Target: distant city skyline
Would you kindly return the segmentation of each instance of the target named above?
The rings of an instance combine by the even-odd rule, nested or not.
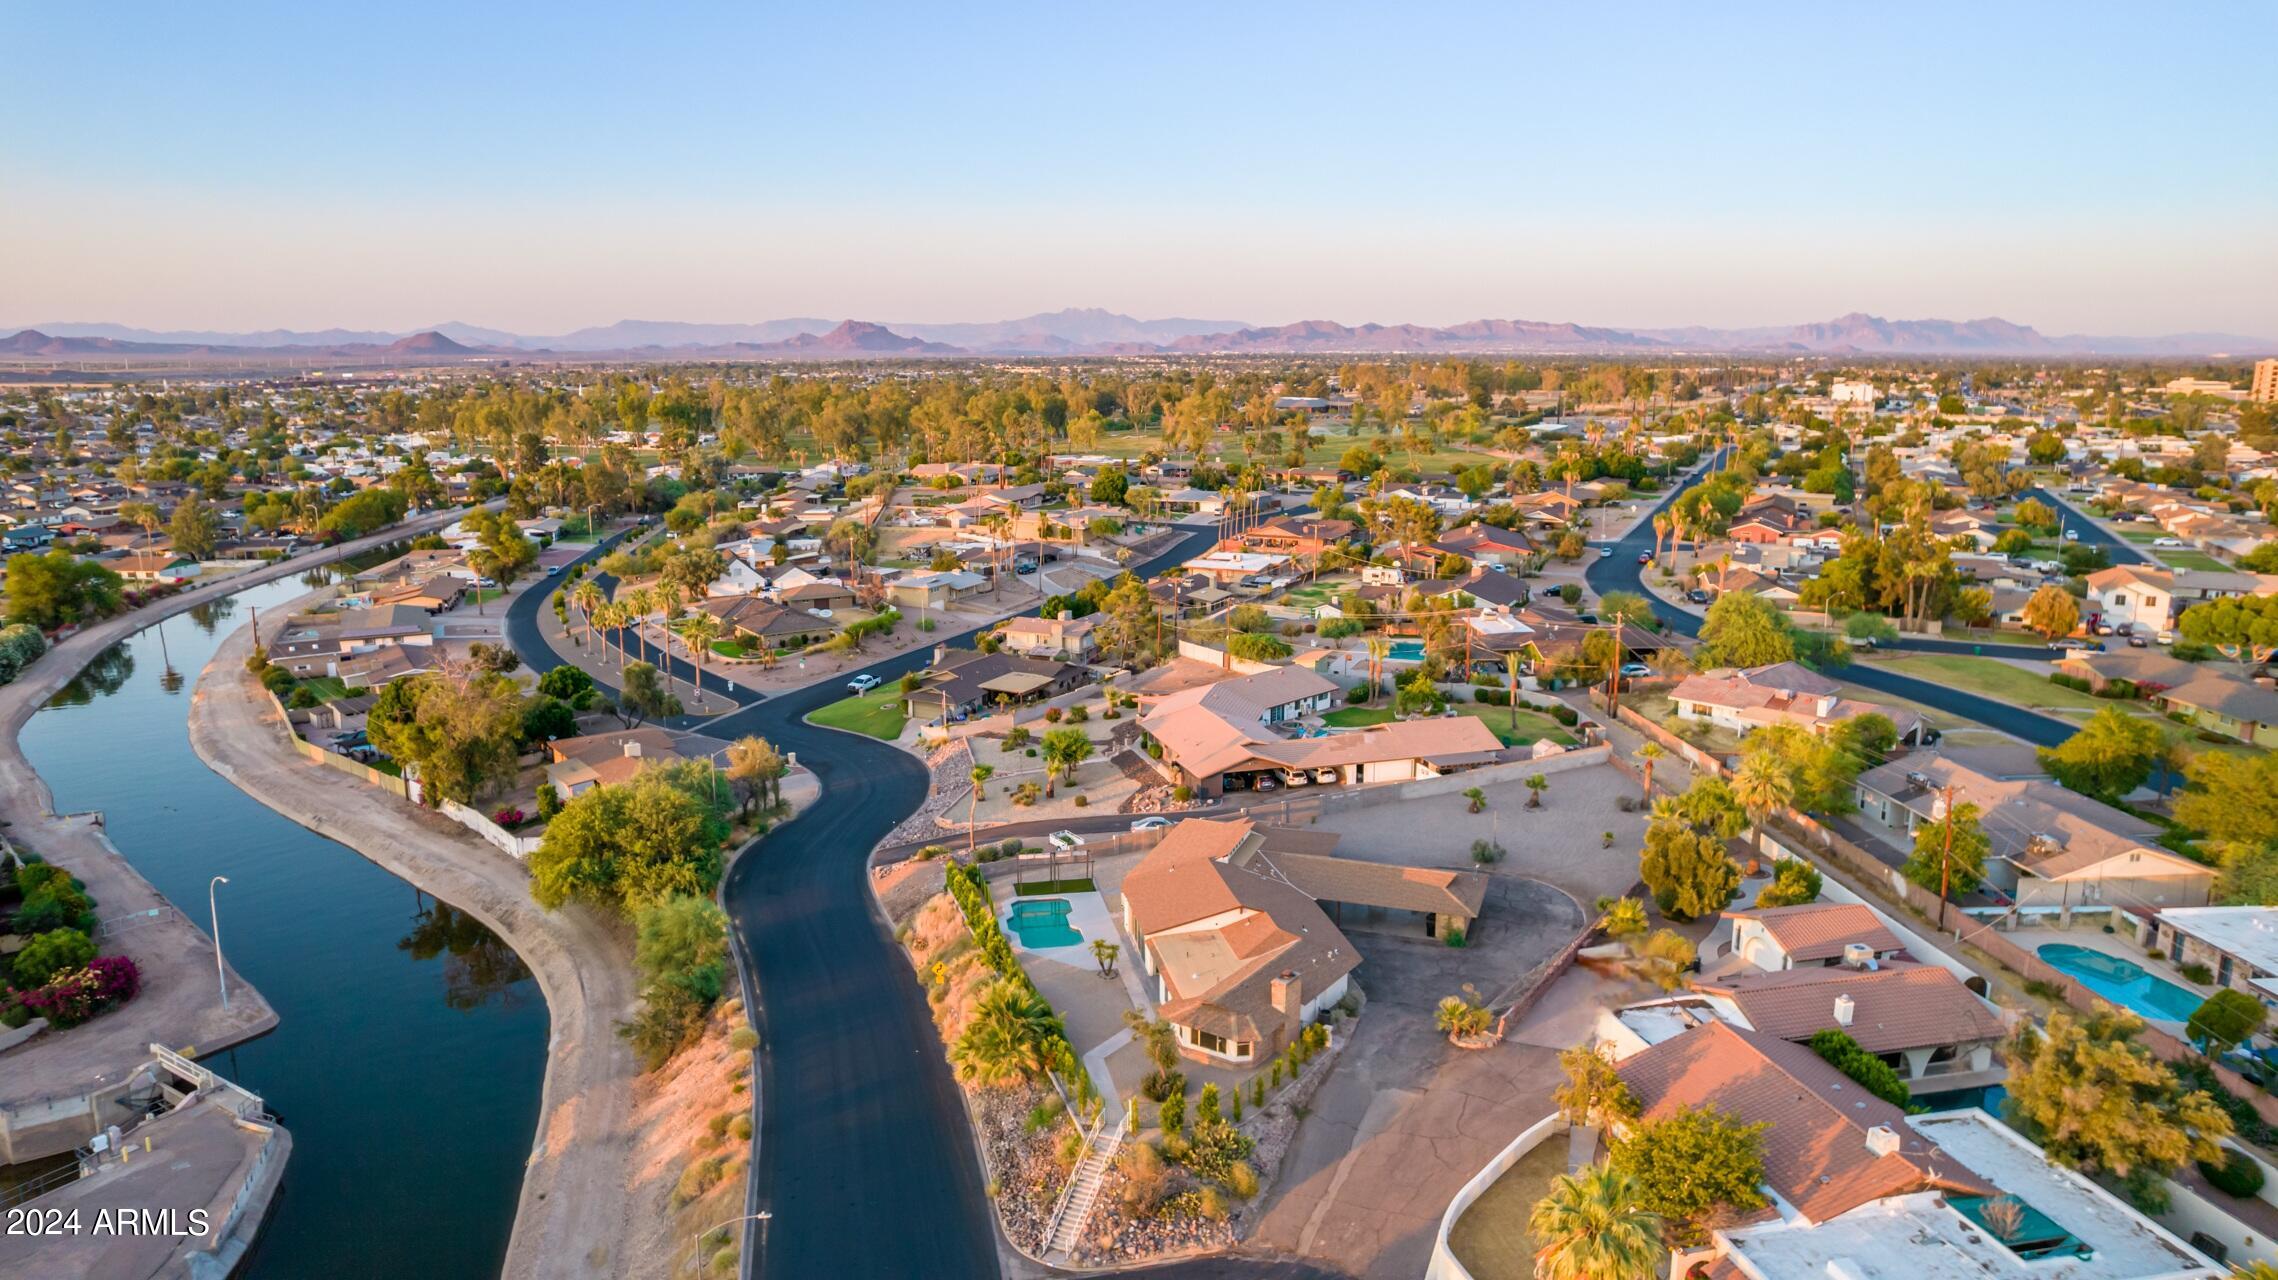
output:
[[[20,126],[1,135],[0,323],[109,322],[151,329],[411,329],[451,322],[555,334],[629,318],[734,323],[803,316],[949,324],[1093,305],[1133,316],[1433,324],[1512,318],[1634,328],[1785,325],[1859,312],[1904,319],[2002,317],[2050,334],[2278,333],[2278,88],[2238,57],[2278,41],[2278,8],[2251,3],[2193,9],[2189,21],[2146,22],[2141,11],[1943,4],[1851,11],[1799,5],[1630,12],[1209,6],[691,10],[637,20],[596,5],[326,11],[291,5],[18,9],[7,20],[14,65],[0,96]]]

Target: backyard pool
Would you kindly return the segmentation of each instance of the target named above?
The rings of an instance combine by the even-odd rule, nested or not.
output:
[[[1067,923],[1072,907],[1068,901],[1061,899],[1030,899],[1014,903],[1006,926],[1017,935],[1024,946],[1031,950],[1075,945],[1083,941],[1083,935]]]
[[[1387,655],[1388,659],[1396,661],[1421,662],[1425,656],[1425,644],[1419,640],[1395,640],[1390,642]]]
[[[2037,949],[2038,958],[2082,982],[2097,994],[2151,1019],[2186,1022],[2203,1001],[2197,994],[2155,976],[2128,960],[2071,944],[2046,944]]]

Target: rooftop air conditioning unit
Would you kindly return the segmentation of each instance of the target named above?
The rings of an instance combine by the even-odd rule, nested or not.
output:
[[[1876,961],[1872,945],[1861,942],[1851,942],[1844,945],[1842,961],[1845,967],[1861,970],[1870,970],[1876,968]]]

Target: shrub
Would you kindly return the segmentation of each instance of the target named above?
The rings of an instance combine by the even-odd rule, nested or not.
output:
[[[1499,844],[1486,839],[1477,839],[1472,842],[1470,851],[1473,861],[1480,866],[1491,865],[1502,860],[1506,856],[1507,850]]]
[[[1083,808],[1088,806],[1088,797],[1082,794],[1079,794],[1073,797],[1073,806],[1079,808]]]
[[[725,1162],[716,1156],[692,1163],[685,1168],[676,1186],[676,1199],[684,1204],[700,1197],[721,1179]]]
[[[1369,695],[1365,685],[1357,685],[1347,689],[1345,693],[1345,700],[1348,705],[1357,705],[1366,701]]]
[[[2040,998],[2055,1001],[2062,1001],[2064,997],[2064,987],[2058,983],[2036,979],[2032,979],[2023,984],[2027,993]]]
[[[1086,707],[1080,704],[1068,708],[1065,719],[1070,723],[1083,723],[1089,719],[1089,713]]]
[[[1809,1047],[1819,1056],[1876,1097],[1895,1106],[1906,1108],[1911,1100],[1910,1090],[1894,1069],[1880,1058],[1866,1051],[1844,1032],[1831,1028],[1815,1033],[1809,1040]]]
[[[748,1141],[753,1135],[753,1124],[748,1114],[739,1114],[731,1122],[729,1128],[731,1134],[737,1141]]]
[[[2179,970],[2184,977],[2191,982],[2204,985],[2210,983],[2213,977],[2212,971],[2203,963],[2191,962],[2182,965]]]
[[[1042,798],[1043,790],[1040,784],[1033,782],[1023,782],[1012,791],[1012,801],[1016,806],[1027,807],[1033,805]]]
[[[1044,713],[1044,719],[1049,723],[1057,724],[1063,718],[1063,710],[1058,707],[1048,707]]]
[[[1159,1126],[1166,1135],[1178,1134],[1183,1128],[1185,1117],[1185,1099],[1183,1093],[1173,1093],[1161,1100],[1158,1110]]]
[[[1249,1200],[1257,1194],[1259,1187],[1258,1176],[1247,1161],[1237,1161],[1229,1168],[1225,1183],[1228,1191],[1239,1200]]]
[[[756,1029],[749,1026],[739,1026],[732,1031],[728,1038],[729,1047],[738,1052],[749,1052],[758,1046],[760,1037]]]
[[[2242,1199],[2255,1196],[2265,1184],[2265,1175],[2259,1162],[2236,1150],[2226,1150],[2224,1161],[2220,1165],[2198,1160],[2197,1167],[2209,1183],[2232,1197]]]
[[[17,954],[13,967],[14,983],[20,990],[44,986],[55,974],[84,967],[96,957],[96,946],[86,934],[75,928],[59,928],[37,935]]]
[[[1173,800],[1180,803],[1186,803],[1193,799],[1193,790],[1190,785],[1180,784],[1173,788],[1172,793]]]
[[[1183,1073],[1176,1070],[1157,1069],[1146,1074],[1141,1083],[1141,1093],[1152,1101],[1160,1102],[1175,1094],[1183,1094],[1187,1083]]]

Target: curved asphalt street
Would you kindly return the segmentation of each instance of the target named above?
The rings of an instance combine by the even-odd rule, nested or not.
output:
[[[815,773],[823,791],[817,804],[752,847],[731,866],[721,892],[741,949],[754,1023],[761,1032],[759,1126],[750,1206],[774,1215],[757,1238],[752,1274],[768,1277],[994,1277],[1000,1274],[997,1234],[963,1101],[944,1059],[924,1000],[900,948],[872,907],[866,869],[871,849],[925,798],[928,777],[912,755],[873,739],[805,724],[804,715],[844,696],[851,669],[818,684],[766,698],[735,687],[724,692],[743,706],[718,718],[676,722],[720,738],[763,735]],[[536,619],[559,581],[519,597],[508,614],[508,639],[539,673],[561,663],[540,635]],[[1293,1262],[1218,1258],[1152,1270],[1147,1275],[1297,1277],[1324,1274]],[[1214,529],[1197,529],[1136,570],[1143,576],[1194,555],[1214,538]],[[889,685],[930,660],[929,646],[861,668]],[[673,658],[673,676],[685,683],[695,672]],[[937,643],[956,643],[970,632],[940,635]]]
[[[1854,663],[1836,674],[1842,680],[1984,724],[2040,746],[2055,746],[2078,731],[2073,724],[1995,700],[1881,669],[1870,663]],[[1646,590],[1639,555],[1653,551],[1655,538],[1649,517],[1641,521],[1584,572],[1592,591],[1628,590],[1653,602],[1656,615],[1681,635],[1698,636],[1702,621],[1701,616],[1666,605]],[[2062,651],[2030,646],[1987,644],[1906,637],[1891,646],[1906,651],[2052,660]],[[2113,560],[2140,559],[2133,549],[2096,526],[2072,516],[2066,523],[2082,525],[2082,538],[2113,549]],[[1705,467],[1671,490],[1654,511],[1666,505],[1707,474]]]

